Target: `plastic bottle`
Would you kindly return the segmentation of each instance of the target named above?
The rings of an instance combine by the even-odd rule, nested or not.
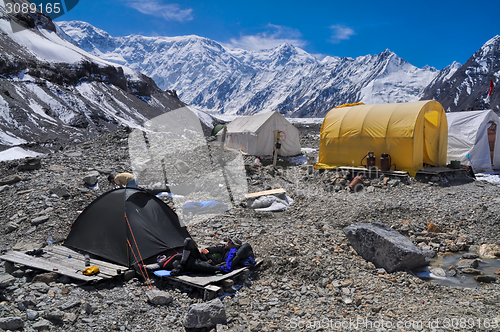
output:
[[[88,267],[90,266],[90,258],[88,254],[85,254],[85,266]]]
[[[53,241],[52,234],[49,234],[48,239],[47,250],[51,250],[53,247]]]

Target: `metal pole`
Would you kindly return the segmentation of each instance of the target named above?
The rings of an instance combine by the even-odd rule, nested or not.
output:
[[[278,147],[277,147],[280,141],[280,131],[276,130],[277,131],[274,131],[276,137],[276,141],[274,145],[274,152],[273,167],[276,167],[278,151],[279,150]]]

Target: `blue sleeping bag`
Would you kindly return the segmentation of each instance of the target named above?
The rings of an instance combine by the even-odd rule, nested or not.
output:
[[[186,202],[183,206],[183,213],[186,214],[191,213],[195,214],[212,213],[220,213],[228,211],[228,207],[226,203],[221,202],[217,201],[192,201]]]

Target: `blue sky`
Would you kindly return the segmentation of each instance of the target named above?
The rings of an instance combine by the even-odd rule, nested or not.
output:
[[[355,57],[383,52],[387,48],[417,67],[428,65],[441,69],[455,61],[463,64],[487,41],[500,33],[500,0],[414,1],[348,1],[324,0],[290,1],[273,0],[233,1],[107,0],[81,0],[75,8],[55,21],[78,20],[85,21],[115,36],[138,34],[148,36],[171,36],[196,35],[209,38],[228,46],[250,49],[270,48],[285,42],[291,43],[318,57],[326,56]]]

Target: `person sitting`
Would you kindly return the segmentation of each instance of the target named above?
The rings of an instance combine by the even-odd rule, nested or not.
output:
[[[249,243],[243,243],[238,239],[228,239],[226,244],[217,246],[210,247],[199,250],[194,241],[190,238],[186,238],[184,242],[184,246],[181,260],[177,266],[171,271],[170,275],[175,276],[188,271],[203,273],[215,273],[220,272],[225,273],[229,272],[238,267],[245,265],[255,265],[254,254],[252,249]]]
[[[125,187],[132,188],[138,188],[135,176],[130,173],[124,172],[116,175],[110,174],[108,177],[109,182],[113,184],[117,185],[121,188]]]

